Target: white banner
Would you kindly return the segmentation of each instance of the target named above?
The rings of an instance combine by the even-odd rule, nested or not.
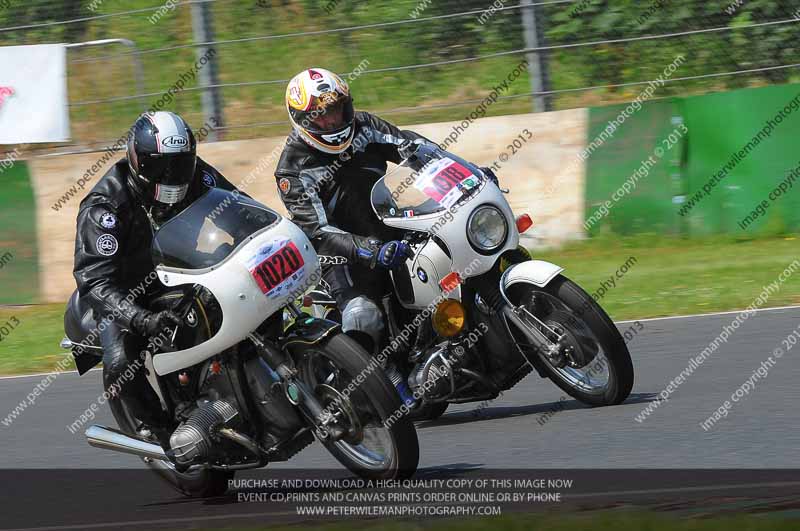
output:
[[[66,47],[62,44],[0,47],[0,144],[44,143],[49,142],[64,142],[70,140],[68,101],[66,73]]]

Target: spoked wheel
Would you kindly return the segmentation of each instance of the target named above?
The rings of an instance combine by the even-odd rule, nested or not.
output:
[[[560,274],[543,288],[530,284],[518,284],[511,287],[508,294],[513,303],[523,307],[555,332],[563,337],[558,352],[548,355],[542,352],[538,354],[548,375],[553,382],[570,395],[584,403],[596,406],[619,404],[629,396],[634,378],[631,358],[625,342],[613,322],[599,305],[575,283]]]
[[[323,407],[333,418],[330,425],[340,432],[338,440],[327,439],[324,443],[328,449],[340,462],[354,473],[366,479],[402,479],[410,477],[416,470],[419,457],[418,438],[412,422],[402,412],[400,398],[379,367],[369,371],[370,357],[354,340],[343,334],[338,334],[322,345],[309,345],[296,355],[300,377],[313,391]],[[325,435],[335,435],[333,431]]]
[[[223,495],[228,487],[228,481],[234,477],[234,472],[226,472],[197,467],[184,472],[178,472],[172,463],[158,460],[144,459],[145,464],[174,488],[186,496],[195,497],[209,497]],[[108,402],[114,417],[120,430],[129,435],[143,437],[142,423],[132,415],[122,399],[112,395]],[[108,389],[111,381],[105,368],[103,376],[105,389]],[[153,443],[159,444],[155,437],[149,436]]]

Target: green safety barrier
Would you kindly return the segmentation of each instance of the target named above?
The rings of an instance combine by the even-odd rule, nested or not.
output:
[[[800,229],[800,153],[797,146],[800,135],[800,97],[800,85],[792,84],[649,102],[628,118],[587,160],[586,204],[587,234],[594,235],[606,231],[622,234],[641,233],[676,233],[692,236],[724,233],[749,236],[784,233]],[[659,146],[670,151],[636,183],[636,188],[615,203],[611,196]],[[588,144],[595,140],[626,106],[617,105],[590,109]],[[607,200],[612,202],[607,215],[598,220],[597,212]],[[664,140],[681,135],[678,145]]]
[[[800,85],[792,84],[685,98],[679,102],[689,130],[688,159],[684,170],[686,193],[678,207],[692,207],[684,216],[686,233],[693,235],[722,233],[748,235],[776,234],[800,229],[800,179],[783,187],[784,191],[772,199],[768,196],[800,163],[800,99],[794,102],[795,109],[789,107],[786,119],[777,116],[789,102],[800,95]]]
[[[38,255],[35,199],[27,164],[23,161],[12,161],[3,158],[0,162],[0,304],[28,304],[37,302],[39,294],[38,267]]]
[[[684,152],[684,137],[674,132],[680,130],[681,120],[675,100],[665,100],[642,106],[640,110],[625,117],[621,115],[628,105],[617,105],[590,109],[587,147],[592,153],[587,161],[585,227],[588,234],[595,235],[603,231],[625,234],[645,232],[676,233],[681,229],[672,201],[673,197],[680,192],[680,167]],[[674,142],[663,142],[672,134]],[[608,125],[615,122],[620,125]]]

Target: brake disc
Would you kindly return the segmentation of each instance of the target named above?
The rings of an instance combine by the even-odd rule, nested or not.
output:
[[[340,439],[352,445],[357,445],[362,442],[364,435],[363,427],[350,399],[341,394],[337,389],[327,384],[318,384],[315,389],[315,394],[320,400],[326,410],[330,411],[334,418],[332,421],[346,431]]]
[[[575,368],[580,368],[584,367],[594,360],[599,351],[597,344],[588,337],[576,335],[575,330],[566,324],[576,319],[571,313],[560,310],[554,310],[547,317],[546,324],[563,337],[559,343],[558,354],[550,359],[558,364],[558,368],[562,368],[566,365]]]

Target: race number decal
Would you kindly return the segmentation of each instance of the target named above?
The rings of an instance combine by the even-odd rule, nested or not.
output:
[[[472,172],[457,161],[445,157],[433,163],[422,170],[414,186],[431,198],[446,208],[450,208],[461,198],[465,191],[475,187],[477,183]]]
[[[275,297],[282,293],[287,292],[294,286],[302,275],[302,270],[305,264],[301,253],[293,241],[287,240],[279,242],[274,242],[263,247],[257,254],[248,261],[247,266],[262,292],[270,297]]]

